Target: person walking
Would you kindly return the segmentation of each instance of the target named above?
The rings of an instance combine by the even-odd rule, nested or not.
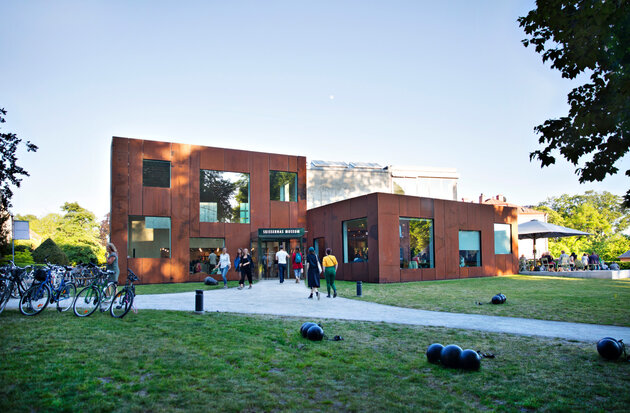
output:
[[[106,246],[107,255],[106,260],[107,266],[106,264],[106,269],[113,272],[108,280],[113,282],[118,283],[119,275],[118,256],[117,249],[113,243],[108,242]]]
[[[213,249],[209,255],[208,258],[209,268],[208,273],[212,273],[217,264],[217,255],[215,254],[215,250]]]
[[[240,290],[244,288],[245,277],[247,277],[249,284],[249,289],[253,288],[252,287],[252,274],[251,269],[252,259],[247,248],[244,248],[242,254],[240,261],[240,270],[241,276],[238,289]]]
[[[303,272],[303,268],[302,257],[300,250],[300,247],[296,247],[293,253],[292,258],[292,266],[294,273],[296,281],[294,282],[299,283],[300,281],[301,273]]]
[[[327,298],[331,298],[330,291],[332,287],[334,293],[333,298],[337,297],[337,292],[335,284],[335,280],[336,272],[338,265],[336,258],[331,252],[332,252],[330,248],[326,248],[326,256],[322,259],[322,264],[327,285]]]
[[[236,257],[234,261],[234,268],[240,281],[241,275],[241,271],[240,264],[242,257],[243,253],[241,248],[238,248]]]
[[[284,275],[287,269],[287,259],[290,255],[285,251],[284,250],[282,245],[280,245],[279,250],[276,254],[276,261],[278,262],[278,266],[279,282],[282,284],[284,281]],[[288,279],[288,275],[287,273],[287,277]]]
[[[308,251],[309,252],[306,258],[307,268],[307,277],[308,287],[311,288],[311,292],[308,298],[312,300],[314,292],[316,294],[318,301],[320,298],[320,294],[318,290],[320,286],[320,282],[321,266],[319,262],[317,257],[314,252],[315,251],[313,247],[310,247]]]
[[[220,269],[224,284],[224,289],[227,289],[227,275],[228,271],[230,268],[231,264],[231,260],[229,255],[227,252],[227,248],[223,248],[222,253],[219,258],[219,269]]]

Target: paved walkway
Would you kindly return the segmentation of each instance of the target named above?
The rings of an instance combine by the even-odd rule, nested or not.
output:
[[[630,343],[630,327],[622,327],[504,317],[427,311],[403,308],[338,297],[328,299],[323,293],[320,300],[307,300],[308,292],[303,283],[296,284],[292,279],[280,285],[277,281],[260,281],[251,289],[239,290],[235,288],[208,291],[204,291],[204,310],[211,312],[224,312],[289,316],[301,317],[305,321],[327,318],[335,319],[368,321],[467,329],[524,335],[562,338],[590,342],[595,342],[607,335]],[[138,309],[148,309],[193,311],[195,304],[195,292],[154,295],[138,295],[135,304]]]

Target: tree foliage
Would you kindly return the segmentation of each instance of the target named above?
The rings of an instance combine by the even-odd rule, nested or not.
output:
[[[630,238],[622,233],[630,227],[630,208],[624,207],[622,198],[608,192],[597,193],[591,190],[582,195],[564,195],[550,198],[538,205],[537,209],[547,212],[548,216],[548,222],[587,232],[593,235],[586,237],[572,237],[553,239],[549,241],[550,252],[555,256],[559,256],[561,249],[570,252],[574,252],[579,255],[593,251],[597,252],[604,260],[613,260],[626,251],[630,249]]]
[[[61,249],[52,239],[48,238],[39,246],[33,251],[32,256],[35,262],[39,263],[43,263],[47,260],[51,263],[62,265],[68,265],[69,263],[68,258],[64,252]]]
[[[22,141],[15,133],[2,133],[0,132],[0,244],[4,243],[8,234],[5,233],[5,224],[10,218],[8,212],[10,207],[12,206],[11,201],[13,194],[12,187],[19,187],[22,180],[21,176],[29,176],[28,172],[17,164],[17,158],[16,153]],[[27,151],[35,151],[39,148],[27,140],[25,144]],[[4,108],[0,108],[0,124],[5,123],[5,117],[7,112]]]
[[[550,61],[552,68],[559,70],[564,78],[573,79],[582,74],[590,74],[590,81],[573,89],[568,95],[569,113],[557,119],[549,119],[534,129],[540,136],[539,143],[547,146],[530,154],[530,159],[538,159],[543,167],[554,164],[556,151],[575,166],[580,183],[598,181],[618,172],[617,164],[630,151],[630,46],[630,2],[625,0],[536,0],[537,8],[517,20],[529,38],[523,40],[523,45],[535,47],[536,52],[542,54],[543,62]],[[625,195],[625,204],[630,207],[630,189]],[[624,172],[630,177],[630,168]]]

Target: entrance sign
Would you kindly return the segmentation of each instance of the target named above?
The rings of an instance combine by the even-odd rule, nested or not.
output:
[[[305,232],[304,228],[259,228],[258,231],[258,238],[269,239],[300,238],[304,236]]]
[[[29,225],[29,221],[13,221],[13,240],[30,240]]]

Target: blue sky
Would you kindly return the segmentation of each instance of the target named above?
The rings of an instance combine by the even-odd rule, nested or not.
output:
[[[601,183],[579,185],[573,166],[559,159],[555,166],[543,169],[527,155],[539,146],[532,128],[549,118],[567,113],[566,93],[576,85],[542,63],[539,55],[519,42],[525,37],[516,20],[535,6],[533,1],[277,1],[0,1],[0,105],[9,111],[3,128],[39,145],[39,152],[20,155],[20,163],[32,174],[15,193],[13,213],[56,213],[65,201],[76,201],[102,217],[109,209],[109,172],[111,136],[118,136],[302,155],[312,159],[376,162],[381,164],[454,167],[460,172],[459,196],[477,199],[480,194],[502,194],[517,204],[536,204],[549,196],[607,190],[620,195],[626,191],[629,180],[620,174]],[[630,160],[627,156],[616,165],[628,170]]]

